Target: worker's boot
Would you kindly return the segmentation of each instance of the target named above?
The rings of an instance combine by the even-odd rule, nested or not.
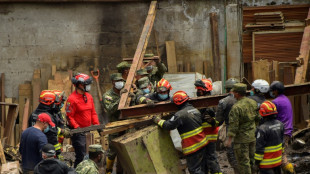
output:
[[[288,163],[282,168],[284,173],[285,174],[295,174],[294,167],[292,163]]]
[[[113,168],[114,163],[115,159],[114,160],[110,160],[107,156],[106,161],[106,174],[112,174]]]

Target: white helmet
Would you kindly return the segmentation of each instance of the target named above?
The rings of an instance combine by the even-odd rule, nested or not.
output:
[[[255,80],[252,84],[252,88],[253,87],[258,90],[262,93],[267,93],[269,90],[269,84],[266,80],[260,79]]]

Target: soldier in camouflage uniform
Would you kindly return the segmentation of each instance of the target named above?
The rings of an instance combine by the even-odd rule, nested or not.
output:
[[[144,77],[148,77],[149,74],[146,69],[142,68],[144,69],[140,69],[136,71],[136,77],[135,75],[136,81],[137,81],[142,78]]]
[[[250,174],[252,166],[254,166],[255,140],[256,140],[255,135],[255,130],[256,126],[255,122],[258,118],[257,103],[253,100],[246,97],[245,98],[247,86],[242,83],[237,83],[233,85],[232,90],[233,94],[237,101],[233,106],[229,114],[229,125],[227,137],[225,141],[225,147],[231,147],[232,140],[234,143],[234,151],[236,158],[238,162],[238,170],[240,174]]]
[[[235,83],[239,83],[239,80],[235,78],[231,78],[227,80],[225,84],[226,91],[229,92],[228,96],[220,100],[217,109],[215,121],[219,123],[219,126],[225,122],[227,132],[229,125],[229,113],[232,107],[237,101],[234,97],[233,95],[230,91]],[[239,173],[237,168],[238,164],[234,154],[233,147],[233,142],[231,146],[231,147],[226,149],[227,151],[227,157],[229,162],[234,171],[235,174]]]
[[[103,96],[103,104],[107,115],[110,123],[111,122],[117,121],[119,120],[120,112],[118,109],[119,101],[120,103],[120,98],[121,90],[123,89],[124,85],[124,79],[123,79],[121,74],[119,73],[115,73],[111,75],[111,79],[113,86],[113,88],[106,92]],[[123,132],[119,133],[110,134],[109,137],[109,148],[106,161],[107,161],[106,173],[112,173],[113,166],[116,156],[116,152],[114,148],[111,144],[111,140],[125,133]],[[120,165],[118,164],[117,170],[121,170],[122,169]]]
[[[147,104],[149,106],[154,106],[154,101],[148,98],[147,95],[148,95],[154,92],[153,86],[152,85],[148,77],[144,77],[138,80],[138,82],[139,88],[136,94],[135,103],[138,104]]]
[[[76,171],[79,174],[99,174],[99,170],[97,164],[101,162],[102,161],[104,152],[101,145],[97,144],[94,144],[89,146],[89,159],[83,161],[77,166]]]
[[[159,82],[162,78],[165,73],[166,71],[167,73],[167,68],[159,59],[155,59],[154,61],[156,64],[156,66],[152,65],[146,67],[146,69],[149,75],[149,78],[152,84],[156,84],[156,82]]]
[[[129,62],[124,61],[120,63],[119,63],[116,67],[119,73],[121,73],[124,80],[128,80],[127,79],[131,65],[132,64],[127,63]]]

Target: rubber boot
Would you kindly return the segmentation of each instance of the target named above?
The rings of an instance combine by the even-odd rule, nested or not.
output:
[[[290,163],[286,164],[283,168],[283,170],[284,174],[295,174],[294,167],[292,163]]]
[[[107,156],[106,161],[106,174],[112,174],[113,168],[114,163],[115,159],[114,160],[110,160]]]

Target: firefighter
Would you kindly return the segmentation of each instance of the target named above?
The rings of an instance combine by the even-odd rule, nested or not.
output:
[[[71,79],[75,87],[75,91],[71,93],[67,100],[66,107],[66,113],[68,122],[71,129],[84,128],[93,125],[99,125],[98,115],[95,110],[94,102],[92,96],[88,92],[90,91],[92,80],[92,78],[85,74],[79,73]],[[73,167],[76,167],[83,159],[86,153],[86,138],[85,133],[78,133],[71,136],[72,144],[73,148],[74,146],[76,159]],[[98,130],[99,133],[102,130]]]
[[[58,122],[55,116],[54,115],[55,104],[56,96],[54,92],[50,90],[44,90],[40,93],[39,100],[39,104],[35,111],[30,115],[28,122],[28,127],[29,127],[33,126],[36,122],[39,114],[44,113],[48,114],[50,117],[52,121],[56,126],[53,127],[49,126],[48,129],[44,130],[44,134],[46,135],[48,142],[48,143],[52,144],[55,148],[57,157],[59,157],[59,156],[61,152],[61,145],[58,141],[57,134],[58,136],[58,129],[57,124]]]
[[[209,140],[207,145],[206,146],[206,154],[205,152],[206,158],[205,157],[206,163],[206,172],[207,174],[209,170],[212,174],[217,173],[221,173],[221,170],[217,159],[216,150],[216,143],[218,134],[218,130],[219,128],[216,123],[215,118],[215,113],[213,108],[205,108],[200,110],[202,117],[202,126],[206,135],[208,139]],[[207,79],[200,79],[196,80],[194,85],[196,86],[197,92],[197,96],[210,96],[211,94],[212,88],[212,84],[211,80]]]
[[[264,95],[267,93],[268,93],[269,89],[269,84],[266,80],[260,79],[258,79],[254,81],[251,86],[252,86],[250,93],[249,99],[250,98],[256,101],[258,105],[258,109],[260,106],[266,99]]]
[[[237,101],[233,106],[229,114],[229,126],[228,130],[227,137],[224,144],[227,147],[231,147],[232,140],[234,143],[234,151],[236,158],[238,162],[238,172],[241,174],[250,174],[255,162],[254,158],[255,148],[255,130],[256,126],[255,122],[258,117],[257,103],[253,100],[246,97],[245,98],[247,86],[242,83],[237,83],[233,85],[232,90],[233,94]]]
[[[232,92],[231,91],[232,88],[234,84],[239,83],[239,80],[235,78],[231,78],[226,81],[225,86],[226,91],[230,92],[229,93],[228,96],[220,100],[217,108],[216,115],[216,122],[218,122],[220,126],[225,121],[226,131],[228,131],[229,123],[229,113],[232,107],[237,101],[234,97]],[[234,173],[237,174],[238,172],[238,168],[237,170],[238,165],[237,161],[235,157],[233,147],[233,142],[231,146],[231,147],[226,149],[227,151],[227,156],[229,163],[234,170]]]
[[[288,148],[288,145],[292,135],[293,129],[293,111],[292,106],[290,101],[284,94],[284,86],[282,82],[278,81],[275,81],[271,83],[269,93],[272,98],[275,98],[272,102],[276,105],[278,113],[277,119],[283,123],[284,127],[284,149]],[[290,173],[288,174],[294,173],[294,168],[292,164],[293,163],[288,162],[287,157],[287,151],[284,150],[284,152],[282,156],[282,168],[285,173]]]
[[[202,123],[200,111],[195,108],[188,102],[189,96],[183,91],[176,91],[173,96],[173,101],[179,109],[170,120],[162,120],[160,117],[156,116],[153,117],[153,121],[157,124],[164,129],[169,130],[177,129],[181,137],[182,141],[182,150],[187,162],[188,169],[191,174],[204,174],[204,161],[205,147],[207,143],[207,139],[202,128]]]
[[[278,113],[275,104],[269,101],[264,101],[260,106],[259,112],[263,119],[263,123],[257,128],[256,143],[255,160],[256,168],[259,168],[260,174],[281,174],[281,168],[283,144],[284,128],[283,124],[278,120],[276,118]]]
[[[155,103],[163,101],[170,101],[170,92],[172,89],[171,85],[168,80],[162,79],[157,83],[156,88],[156,92],[151,93],[146,95],[145,97],[154,101]]]
[[[121,73],[123,78],[123,79],[127,80],[127,79],[131,65],[132,64],[127,63],[129,62],[124,61],[120,63],[119,63],[116,67],[118,71],[118,73]]]

